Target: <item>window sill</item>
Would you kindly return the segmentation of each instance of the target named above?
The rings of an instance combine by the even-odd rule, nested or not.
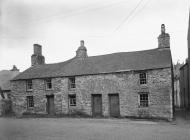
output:
[[[54,88],[48,89],[47,88],[44,90],[48,91],[52,91],[53,89]]]
[[[27,110],[33,110],[35,108],[33,107],[27,107]]]
[[[76,88],[70,88],[67,90],[72,91],[76,90]]]
[[[76,105],[69,105],[69,107],[76,107]]]
[[[138,108],[143,109],[148,109],[150,107],[148,106],[146,107],[142,106],[138,106]]]
[[[33,90],[34,89],[29,90],[28,88],[26,91],[27,92],[32,92]]]
[[[145,83],[147,84],[138,84],[141,86],[147,86],[149,84]]]

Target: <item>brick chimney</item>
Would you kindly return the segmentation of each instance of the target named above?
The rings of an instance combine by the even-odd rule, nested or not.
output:
[[[161,33],[158,38],[158,48],[170,48],[170,35],[169,34],[165,32],[165,26],[163,23],[161,26]]]
[[[35,44],[33,45],[34,53],[31,57],[31,65],[33,66],[38,65],[45,64],[45,58],[42,54],[42,46],[38,44]]]
[[[76,57],[79,58],[84,58],[88,57],[87,52],[87,50],[85,46],[84,45],[84,40],[81,40],[80,43],[80,45],[76,52]]]

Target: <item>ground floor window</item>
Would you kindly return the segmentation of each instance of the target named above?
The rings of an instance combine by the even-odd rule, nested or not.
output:
[[[27,96],[27,106],[28,108],[33,107],[34,107],[34,103],[33,96]]]
[[[148,107],[148,93],[140,93],[140,107]]]
[[[73,95],[69,95],[69,105],[72,106],[76,106],[76,94],[71,94]]]

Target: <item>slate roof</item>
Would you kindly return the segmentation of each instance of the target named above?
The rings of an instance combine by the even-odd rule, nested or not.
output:
[[[149,69],[166,68],[171,67],[172,58],[171,57],[171,52],[169,48],[167,49],[160,49],[155,49],[141,51],[129,52],[123,52],[104,55],[94,56],[88,57],[83,59],[73,58],[69,60],[64,62],[51,64],[37,65],[29,68],[14,78],[13,80],[35,79],[36,78],[58,77],[82,75],[87,75],[94,74],[107,73],[118,72],[136,70],[144,70]]]
[[[2,90],[10,90],[11,89],[10,84],[10,80],[11,80],[17,75],[21,72],[17,71],[11,71],[7,70],[4,70],[0,71],[0,86]]]

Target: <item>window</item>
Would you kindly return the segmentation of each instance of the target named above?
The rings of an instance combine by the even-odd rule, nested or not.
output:
[[[26,87],[27,91],[29,91],[33,89],[32,80],[28,80],[27,82],[26,80]]]
[[[72,94],[74,95],[69,95],[69,105],[72,106],[76,106],[76,94]]]
[[[140,107],[148,107],[148,93],[140,93]]]
[[[146,73],[140,73],[139,76],[140,80],[140,84],[147,84],[147,78]]]
[[[75,88],[76,87],[75,82],[75,77],[70,77],[69,80],[69,89]]]
[[[34,103],[33,96],[27,96],[27,106],[28,108],[33,107],[34,107]]]
[[[45,82],[47,91],[48,89],[52,89],[52,80],[50,79],[46,79]]]

